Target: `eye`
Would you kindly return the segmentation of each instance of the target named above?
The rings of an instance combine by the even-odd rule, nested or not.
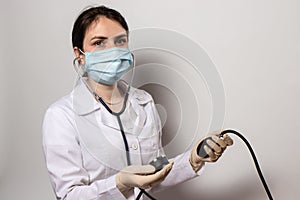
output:
[[[104,46],[106,42],[104,41],[106,40],[97,40],[99,41],[95,41],[94,44],[95,46],[102,47]]]
[[[121,37],[123,38],[119,38],[115,41],[115,45],[118,46],[122,46],[127,44],[128,42],[126,37]]]

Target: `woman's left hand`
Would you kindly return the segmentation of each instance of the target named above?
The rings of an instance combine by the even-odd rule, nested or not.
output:
[[[205,161],[206,162],[215,162],[220,158],[227,146],[231,146],[233,144],[233,140],[226,134],[224,134],[223,137],[219,137],[220,132],[219,130],[218,132],[214,132],[199,140],[194,147],[191,152],[190,159],[191,166],[192,166],[195,172],[196,172],[201,168]],[[200,156],[198,150],[204,151],[205,156],[204,157]]]

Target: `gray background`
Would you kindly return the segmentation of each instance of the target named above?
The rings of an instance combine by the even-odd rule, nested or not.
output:
[[[299,67],[300,61],[300,1],[294,0],[281,1],[277,0],[230,0],[226,1],[218,0],[205,1],[199,0],[171,1],[112,0],[102,1],[42,1],[34,0],[20,1],[14,0],[2,1],[0,7],[1,34],[0,39],[1,90],[0,109],[0,199],[54,199],[43,158],[42,148],[41,126],[45,110],[50,104],[70,91],[74,85],[75,75],[71,64],[73,57],[70,41],[71,27],[78,14],[85,6],[93,4],[104,4],[117,9],[125,16],[131,29],[145,27],[158,27],[175,30],[186,35],[204,47],[216,65],[223,80],[226,96],[226,113],[224,127],[236,128],[244,133],[255,149],[265,176],[275,199],[297,199],[297,190],[299,186],[300,164],[297,146],[299,141],[300,91]],[[239,140],[235,138],[235,146],[229,149],[217,164],[207,165],[205,173],[200,177],[157,195],[161,199],[202,199],[206,200],[219,199],[267,199],[246,148]]]

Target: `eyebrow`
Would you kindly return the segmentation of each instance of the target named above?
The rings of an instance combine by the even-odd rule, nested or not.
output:
[[[90,39],[91,41],[95,39],[108,39],[108,37],[100,36],[95,36]]]
[[[91,38],[90,41],[94,40],[95,39],[104,39],[102,40],[107,39],[108,39],[108,37],[102,36],[95,36]],[[126,36],[126,37],[129,35],[125,34],[121,34],[114,37],[115,38],[120,38]]]

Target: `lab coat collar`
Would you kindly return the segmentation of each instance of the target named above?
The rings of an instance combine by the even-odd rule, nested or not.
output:
[[[88,89],[84,83],[85,80],[79,79],[76,84],[75,87],[72,92],[73,102],[73,108],[75,112],[79,115],[85,115],[91,113],[96,110],[100,109],[100,105],[99,104],[96,100],[93,95]]]
[[[79,115],[86,115],[91,113],[97,110],[101,109],[101,107],[100,103],[96,100],[83,81],[85,81],[86,80],[79,79],[76,84],[75,87],[72,92],[73,102],[73,108],[75,112]],[[128,101],[132,102],[133,101],[135,100],[138,104],[142,106],[145,105],[151,101],[152,101],[152,97],[146,92],[142,90],[131,87],[129,91]],[[122,81],[118,84],[123,84],[123,86],[126,82]]]

